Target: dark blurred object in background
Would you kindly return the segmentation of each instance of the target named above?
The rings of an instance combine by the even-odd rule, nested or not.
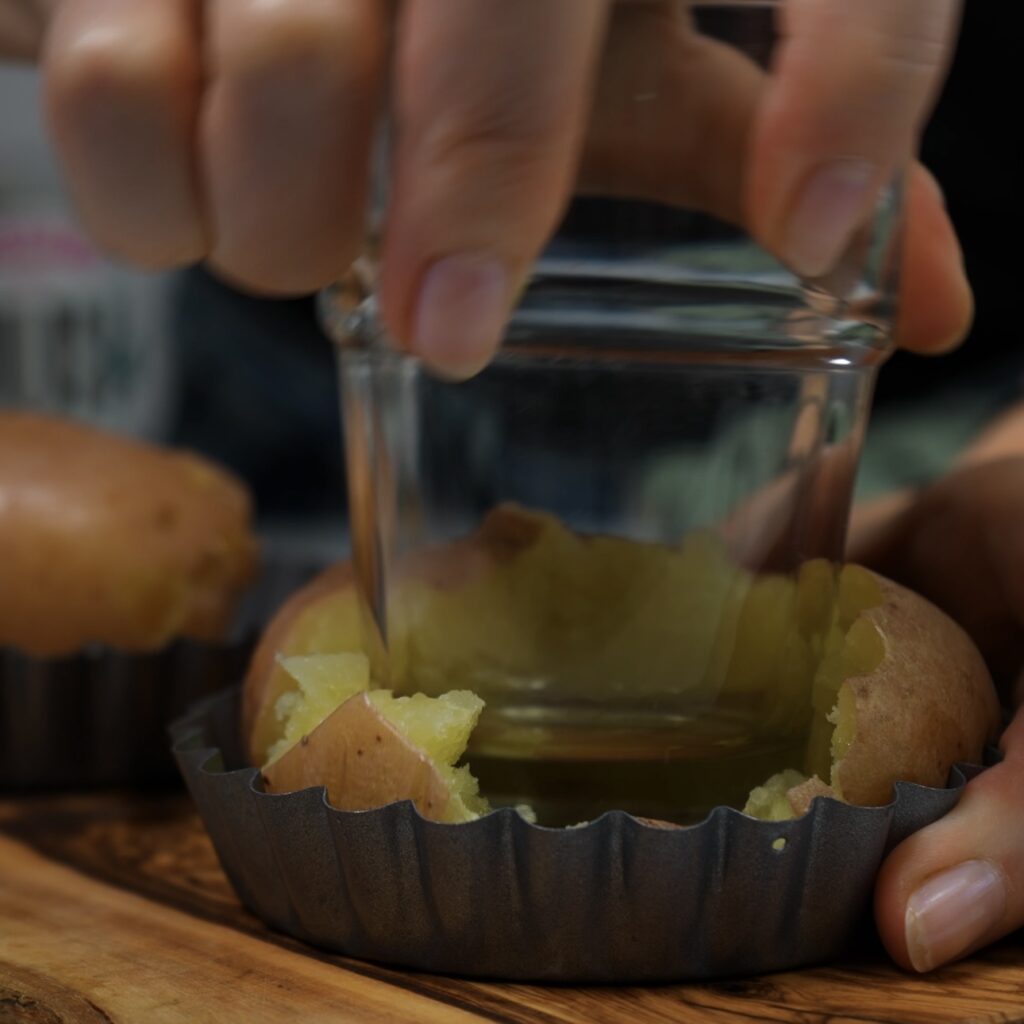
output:
[[[968,0],[954,65],[924,139],[923,160],[939,180],[964,249],[967,271],[975,291],[977,314],[970,338],[956,353],[937,359],[923,359],[899,353],[883,371],[877,393],[879,405],[930,394],[952,382],[986,384],[1005,401],[1021,395],[1024,366],[1024,345],[1016,327],[1020,315],[1013,306],[1019,294],[1024,226],[1020,192],[1024,178],[1024,149],[1020,140],[1018,107],[1021,90],[1018,34],[1007,30],[1004,7],[981,0]]]
[[[976,317],[970,336],[955,353],[930,359],[897,352],[880,374],[874,411],[861,468],[859,493],[865,497],[898,487],[924,484],[942,473],[956,453],[990,420],[1005,407],[1024,398],[1024,351],[1014,304],[1018,295],[1024,223],[1019,194],[1024,168],[1015,112],[1020,92],[1017,34],[1006,31],[1005,10],[983,0],[967,0],[954,64],[924,138],[922,157],[939,181],[963,248],[967,272],[975,293]]]
[[[240,473],[252,485],[261,519],[337,519],[340,536],[344,496],[336,375],[332,348],[318,327],[314,300],[263,301],[240,295],[198,269],[181,274],[176,288],[174,327],[182,363],[180,417],[172,441],[201,451]]]

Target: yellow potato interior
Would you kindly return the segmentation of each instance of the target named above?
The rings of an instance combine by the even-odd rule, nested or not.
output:
[[[849,749],[855,737],[856,727],[856,712],[853,695],[848,686],[840,689],[835,709],[829,716],[829,721],[834,727],[830,745],[831,753],[831,783],[838,797],[842,798],[842,788],[839,781],[837,767]]]
[[[373,690],[369,696],[371,702],[402,734],[411,744],[427,753],[438,764],[453,765],[464,751],[484,704],[479,697],[468,691],[451,691],[437,698],[432,698],[422,694],[398,697],[386,690]]]
[[[807,777],[800,772],[793,769],[788,769],[769,778],[764,784],[753,789],[743,810],[745,814],[767,821],[780,821],[792,818],[794,813],[787,796],[789,790],[807,781]]]
[[[470,691],[451,691],[435,698],[420,694],[397,698],[388,690],[373,690],[367,695],[372,704],[403,736],[410,744],[428,756],[449,792],[448,820],[454,822],[472,820],[490,810],[489,804],[479,793],[478,783],[467,765],[456,767],[484,707],[484,702]]]
[[[882,601],[878,584],[868,571],[818,560],[806,562],[795,575],[753,574],[734,563],[721,539],[705,531],[689,534],[677,548],[575,534],[551,516],[504,510],[530,529],[528,542],[510,552],[474,541],[471,571],[408,575],[394,583],[388,619],[389,659],[386,676],[365,652],[365,631],[352,588],[311,607],[287,636],[275,671],[282,673],[267,745],[271,761],[291,747],[348,698],[362,690],[411,745],[432,758],[471,816],[485,805],[467,768],[456,768],[486,700],[490,707],[469,751],[482,774],[488,757],[509,757],[497,727],[488,733],[496,712],[534,701],[546,710],[564,699],[605,710],[618,728],[621,707],[667,707],[693,723],[691,734],[671,738],[677,748],[701,740],[700,728],[737,728],[737,743],[783,750],[769,771],[793,758],[792,778],[829,778],[853,738],[854,716],[843,707],[844,680],[874,672],[886,654],[882,637],[864,612]],[[563,758],[566,741],[544,723],[533,728],[539,739],[514,755],[541,761],[540,744],[550,743]],[[778,816],[783,806],[763,792],[753,804]],[[639,747],[648,742],[650,725],[638,725]],[[602,732],[593,743],[594,760],[604,755]],[[530,728],[513,720],[521,738]],[[408,696],[395,697],[384,684]]]
[[[808,562],[797,575],[752,574],[736,564],[720,537],[709,532],[693,531],[677,547],[633,542],[619,538],[578,535],[549,515],[503,508],[492,514],[525,528],[530,540],[510,554],[479,540],[472,549],[474,570],[431,577],[413,567],[392,585],[388,613],[389,660],[385,669],[371,656],[371,673],[379,686],[435,696],[458,688],[480,693],[490,708],[476,745],[497,736],[497,715],[528,700],[549,709],[581,702],[616,713],[650,706],[650,700],[713,734],[719,728],[748,732],[739,742],[759,743],[758,736],[800,743],[811,720],[812,681],[827,648],[830,631],[841,639],[843,617],[862,600],[857,580],[840,585],[836,567],[825,561]],[[284,655],[365,650],[366,635],[352,589],[310,607],[282,641]],[[284,672],[270,684],[276,694],[295,688],[292,678]],[[278,721],[272,721],[259,749],[267,749],[280,737]],[[834,704],[834,694],[825,694],[825,715]]]
[[[814,623],[822,640],[811,692],[812,722],[803,774],[794,770],[780,773],[752,791],[744,811],[753,816],[770,820],[781,820],[795,816],[785,793],[814,775],[830,780],[835,796],[842,798],[836,768],[855,738],[856,717],[852,694],[843,684],[849,679],[869,675],[878,669],[886,654],[885,643],[878,629],[863,613],[882,602],[879,585],[869,572],[857,566],[845,566],[838,574],[837,585],[832,591],[817,563],[806,563],[799,577],[798,616],[802,624]]]
[[[450,800],[446,816],[449,821],[469,821],[489,810],[488,802],[479,796],[477,782],[467,766],[456,767],[484,706],[480,698],[469,691],[452,691],[435,698],[420,694],[397,698],[390,690],[370,689],[369,659],[361,651],[331,654],[279,657],[278,664],[295,682],[297,688],[284,692],[278,699],[274,712],[281,725],[283,735],[272,746],[265,769],[271,765],[319,726],[329,715],[357,693],[367,691],[367,699],[410,745],[428,757],[447,788]]]
[[[264,755],[264,763],[271,758],[273,752],[280,753],[278,746],[284,735],[279,703],[284,696],[299,690],[299,680],[283,666],[293,657],[305,655],[321,655],[333,652],[358,652],[365,655],[365,647],[362,609],[353,588],[346,588],[327,594],[312,603],[290,624],[277,649],[276,660],[270,663],[267,670],[270,676],[266,684],[267,691],[278,696],[262,712],[254,724],[253,747]]]
[[[719,691],[733,649],[736,620],[746,586],[745,576],[730,560],[722,541],[708,533],[693,533],[676,549],[604,537],[580,537],[545,515],[535,541],[516,555],[463,585],[442,590],[424,581],[410,580],[397,589],[390,612],[392,647],[400,652],[404,675],[396,680],[402,690],[436,693],[455,685],[473,688],[489,697],[552,687],[561,695],[672,694]],[[642,671],[637,670],[638,652],[644,653]]]
[[[368,689],[370,680],[369,661],[364,653],[348,653],[297,655],[289,657],[278,657],[278,666],[296,683],[296,688],[287,690],[280,695],[274,707],[275,716],[281,727],[281,735],[268,751],[267,764],[272,763],[302,738],[310,733],[334,710],[354,694]]]

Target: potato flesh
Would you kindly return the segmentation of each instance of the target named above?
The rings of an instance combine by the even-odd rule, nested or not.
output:
[[[410,745],[428,758],[447,789],[449,801],[445,820],[454,822],[472,820],[489,810],[489,805],[479,794],[477,782],[467,766],[457,766],[485,703],[469,691],[451,691],[435,698],[420,694],[397,698],[388,690],[370,688],[369,660],[363,653],[345,652],[332,654],[279,657],[278,664],[297,683],[297,689],[285,692],[278,699],[275,711],[283,728],[283,736],[272,746],[265,769],[269,767],[313,731],[351,697],[364,691],[374,709],[393,726]]]
[[[446,590],[413,578],[398,586],[391,611],[392,671],[402,690],[434,694],[455,685],[480,689],[488,697],[550,689],[565,697],[594,697],[596,680],[600,695],[718,693],[733,650],[736,624],[746,586],[745,576],[730,560],[722,541],[708,533],[693,533],[676,550],[605,537],[579,537],[551,517],[521,513],[541,522],[535,541],[509,561],[497,562],[476,579]],[[643,673],[636,672],[637,652],[644,654]]]
[[[485,562],[486,570],[450,586],[423,579],[406,579],[396,590],[398,605],[392,624],[391,676],[405,688],[440,695],[453,685],[479,686],[489,699],[507,686],[515,700],[522,685],[614,698],[618,685],[658,695],[695,694],[711,700],[758,701],[761,728],[766,734],[798,736],[812,729],[803,770],[827,779],[852,739],[853,717],[842,714],[839,695],[844,679],[872,672],[886,653],[879,632],[861,613],[881,600],[877,583],[868,571],[817,559],[803,564],[796,575],[752,575],[732,563],[722,542],[711,534],[693,533],[676,549],[574,534],[551,517],[516,512],[524,522],[540,524],[531,543],[509,559]],[[353,594],[349,591],[344,616],[320,614],[289,638],[290,649],[358,649],[351,635],[359,629]],[[434,726],[425,718],[425,732],[417,733],[419,717],[410,711],[405,724],[414,745],[426,749]],[[301,719],[271,748],[276,755],[312,724]],[[278,718],[291,713],[302,688],[278,697]],[[325,707],[348,691],[342,688],[324,701]]]
[[[466,747],[484,706],[483,700],[469,691],[451,691],[435,698],[420,694],[397,698],[387,690],[372,690],[367,697],[379,711],[411,744],[429,757],[438,773],[448,788],[450,798],[448,821],[470,821],[490,810],[489,803],[479,795],[479,786],[468,765],[456,766]]]
[[[271,764],[303,737],[311,732],[334,710],[354,694],[368,689],[370,680],[368,659],[363,653],[346,653],[318,655],[300,655],[287,658],[278,657],[278,666],[296,682],[298,689],[283,692],[275,704],[275,716],[282,727],[282,735],[269,749],[266,764]]]
[[[269,693],[277,695],[259,715],[253,725],[254,733],[252,740],[253,760],[263,763],[280,754],[279,744],[282,737],[282,719],[278,713],[281,700],[287,695],[300,692],[298,680],[282,666],[285,660],[304,655],[322,655],[331,652],[362,652],[363,636],[361,609],[354,590],[348,588],[329,593],[313,603],[292,623],[268,670],[270,675],[266,685]]]
[[[832,775],[831,765],[840,758],[853,738],[853,709],[844,715],[840,688],[846,678],[874,671],[885,652],[878,630],[866,619],[859,617],[877,595],[877,587],[869,575],[848,566],[839,573],[827,561],[806,562],[796,578],[770,574],[733,584],[732,649],[728,661],[720,660],[727,690],[771,693],[783,708],[793,697],[806,701],[808,674],[814,675],[811,694],[814,717],[808,767],[826,779]],[[453,820],[471,820],[489,808],[467,766],[454,767],[464,752],[484,703],[470,691],[452,691],[436,699],[421,693],[400,697],[380,689],[368,691],[370,701],[414,747],[428,754],[453,795]],[[299,687],[280,696],[275,710],[285,732],[272,749],[271,761],[297,742],[351,695],[370,688],[369,660],[361,653],[280,657],[279,664]],[[791,769],[774,776],[751,793],[744,812],[771,821],[794,817],[786,792],[808,780],[804,773]]]
[[[849,621],[870,601],[871,574],[842,571],[825,559],[806,562],[796,575],[750,573],[735,564],[720,537],[696,530],[676,549],[606,537],[580,537],[551,516],[511,510],[536,528],[531,544],[468,581],[444,588],[431,581],[408,579],[396,590],[391,612],[392,676],[402,690],[435,694],[455,684],[481,692],[494,709],[522,702],[525,691],[544,704],[546,693],[569,702],[580,697],[614,708],[619,699],[628,710],[648,696],[687,715],[702,707],[709,716],[745,714],[751,742],[801,739],[816,718],[825,778],[832,727],[825,719],[835,703],[835,692],[819,693],[820,708],[810,706],[817,669],[832,647],[841,647]],[[550,742],[542,733],[536,743]]]
[[[796,577],[778,574],[753,575],[735,564],[722,540],[710,532],[694,531],[676,548],[573,533],[554,517],[502,507],[487,517],[473,551],[473,570],[432,575],[415,571],[394,583],[389,611],[389,659],[387,680],[398,692],[437,695],[456,688],[480,692],[493,711],[485,725],[497,722],[501,707],[536,698],[538,706],[581,701],[630,710],[650,699],[682,715],[743,716],[753,744],[762,736],[800,741],[810,723],[809,693],[836,615],[840,588],[836,568],[824,559],[804,564]],[[363,646],[355,594],[349,589],[346,602],[338,598],[300,618],[284,641],[286,654],[360,650]],[[488,524],[497,518],[528,528],[526,544],[510,553],[487,537]],[[277,721],[255,743],[261,751],[280,738]],[[273,693],[293,688],[284,672],[270,682]]]
[[[788,791],[806,782],[807,778],[804,774],[794,769],[787,769],[770,777],[764,784],[753,789],[742,812],[765,821],[781,821],[794,818],[794,812],[787,796]]]
[[[841,799],[837,767],[855,738],[856,715],[851,692],[843,685],[848,679],[869,675],[881,665],[886,653],[884,640],[876,627],[863,613],[881,603],[881,591],[870,573],[858,566],[845,566],[838,574],[837,587],[831,593],[815,563],[806,563],[799,577],[798,615],[803,623],[813,622],[825,637],[812,687],[813,716],[804,772],[789,770],[777,774],[751,792],[743,812],[767,820],[786,820],[796,815],[786,793],[814,776],[829,780],[833,793]]]
[[[450,765],[455,764],[464,751],[484,703],[479,697],[468,691],[451,691],[438,698],[432,698],[422,694],[396,697],[388,690],[374,690],[368,695],[371,702],[403,735],[411,744],[428,753],[436,763]]]

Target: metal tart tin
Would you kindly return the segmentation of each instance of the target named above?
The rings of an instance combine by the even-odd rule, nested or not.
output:
[[[718,808],[699,824],[674,830],[655,827],[615,810],[581,828],[553,829],[530,824],[512,809],[497,810],[472,823],[450,825],[424,820],[409,801],[365,812],[342,812],[328,805],[322,787],[284,795],[263,793],[258,769],[246,766],[239,734],[239,689],[231,689],[200,703],[172,727],[174,755],[240,901],[268,925],[314,946],[360,958],[432,972],[522,981],[591,983],[675,981],[780,970],[827,960],[842,953],[865,920],[876,871],[888,849],[953,808],[966,781],[982,769],[958,765],[944,790],[897,783],[891,804],[868,809],[821,798],[798,820],[776,823],[754,820],[730,808]]]

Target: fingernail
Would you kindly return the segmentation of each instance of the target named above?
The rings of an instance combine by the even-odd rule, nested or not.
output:
[[[482,255],[452,255],[433,264],[424,276],[413,321],[412,346],[414,353],[435,369],[453,377],[468,377],[480,370],[497,348],[508,316],[509,292],[508,275],[496,259]]]
[[[866,161],[847,159],[832,161],[814,173],[803,189],[792,212],[785,232],[781,255],[793,270],[805,277],[820,276],[834,267],[864,216],[876,178],[875,167]]]
[[[905,931],[908,953],[913,967],[920,972],[928,971],[967,952],[1000,922],[1005,912],[1006,892],[1003,876],[990,862],[979,860],[970,860],[930,878],[913,893],[908,902],[905,917]]]

